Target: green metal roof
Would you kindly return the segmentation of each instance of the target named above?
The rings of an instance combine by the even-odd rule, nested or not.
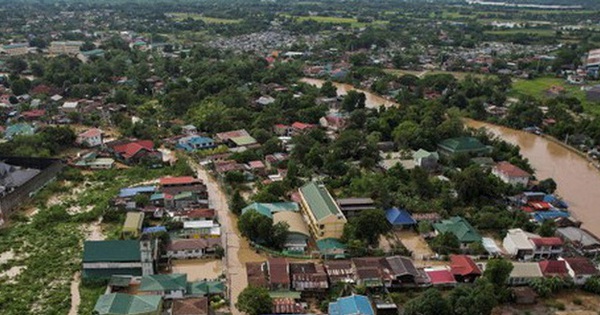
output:
[[[141,283],[138,291],[165,291],[182,290],[186,290],[187,286],[187,274],[156,274],[142,277]]]
[[[319,251],[323,252],[327,252],[343,250],[346,248],[346,245],[340,242],[340,240],[333,238],[326,238],[316,241],[316,243],[319,250]]]
[[[194,194],[193,192],[188,191],[186,192],[182,192],[174,196],[174,199],[177,200],[183,199],[192,198]]]
[[[141,266],[136,268],[118,268],[96,269],[84,269],[82,272],[82,277],[88,279],[110,279],[113,275],[132,276],[142,276],[142,270]]]
[[[119,315],[158,314],[162,304],[162,297],[158,295],[132,295],[121,293],[113,293],[100,296],[95,305],[94,310],[96,312],[100,315]]]
[[[462,153],[484,151],[489,149],[481,143],[478,139],[471,137],[458,137],[454,138],[447,139],[441,142],[438,146],[446,150],[450,151],[454,153],[459,153],[464,152]]]
[[[144,217],[144,214],[141,212],[128,212],[126,216],[126,219],[123,228],[123,232],[135,232],[140,230],[142,226]]]
[[[269,294],[271,298],[288,298],[292,299],[297,300],[301,298],[301,293],[297,291],[292,291],[282,290],[280,291],[270,291]]]
[[[106,241],[84,241],[83,263],[96,262],[137,262],[141,261],[140,248],[140,243],[136,240],[110,240]]]
[[[250,210],[255,210],[259,213],[270,218],[273,218],[273,213],[280,212],[288,211],[297,212],[299,211],[299,205],[294,202],[289,202],[267,203],[257,203],[255,202],[242,209],[242,214]]]
[[[220,281],[200,281],[196,282],[190,282],[187,287],[188,289],[187,294],[197,296],[204,296],[216,294],[224,294],[226,289],[224,283]]]
[[[300,192],[308,205],[309,209],[317,220],[321,220],[327,217],[332,215],[336,216],[342,214],[336,203],[331,196],[323,184],[313,182],[309,182],[309,183],[300,188]]]
[[[468,222],[464,218],[456,216],[451,218],[447,220],[444,220],[439,223],[434,223],[433,226],[439,233],[444,233],[449,232],[455,235],[461,243],[481,242],[482,238],[474,227]]]
[[[110,286],[125,287],[129,287],[132,277],[130,276],[118,275],[114,275],[110,278],[109,285]]]
[[[433,157],[437,159],[439,158],[439,156],[437,152],[430,152],[423,149],[420,149],[413,154],[413,158],[417,159]]]
[[[253,144],[257,143],[256,139],[255,139],[251,136],[242,136],[238,137],[234,137],[229,139],[238,146],[250,145]]]

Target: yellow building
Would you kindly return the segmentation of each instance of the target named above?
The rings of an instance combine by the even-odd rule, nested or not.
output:
[[[322,183],[310,182],[299,189],[301,200],[301,204],[302,212],[308,220],[308,224],[311,234],[318,240],[328,238],[341,238],[343,233],[344,226],[347,222],[338,205]]]
[[[4,52],[10,56],[14,56],[23,55],[28,53],[29,45],[28,43],[14,43],[16,44],[4,45],[3,48]]]
[[[125,238],[137,238],[141,231],[143,223],[144,217],[144,213],[140,212],[127,212],[126,219],[122,231],[122,236]]]
[[[83,42],[79,41],[52,41],[49,48],[49,52],[54,55],[65,54],[72,55],[76,55],[80,53],[80,48],[83,44]]]

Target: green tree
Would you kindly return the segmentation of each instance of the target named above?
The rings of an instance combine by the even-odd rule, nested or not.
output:
[[[246,207],[246,202],[239,192],[239,190],[235,190],[231,197],[230,208],[233,213],[237,215],[241,214],[243,208]]]
[[[345,111],[350,112],[354,111],[356,109],[360,109],[365,107],[366,97],[367,96],[363,93],[352,90],[347,93],[347,94],[343,99],[342,103],[342,107]]]
[[[540,236],[545,237],[551,237],[555,235],[556,229],[556,224],[554,221],[550,220],[545,220],[537,229],[536,231]]]
[[[491,314],[493,309],[497,304],[497,300],[494,294],[494,287],[486,278],[481,278],[476,281],[475,286],[460,285],[451,292],[448,297],[450,305],[454,315],[487,315]]]
[[[247,287],[241,292],[235,305],[241,311],[249,315],[269,314],[273,312],[272,308],[273,306],[272,298],[271,298],[267,289],[259,287],[250,286]]]
[[[538,187],[538,189],[548,194],[551,194],[555,192],[557,188],[557,185],[555,181],[551,178],[547,178],[539,182]]]
[[[460,242],[454,234],[449,232],[445,232],[440,234],[434,238],[431,242],[431,248],[437,253],[443,255],[447,255],[453,253],[458,253],[460,250]]]
[[[269,239],[273,224],[273,220],[270,218],[261,214],[255,210],[251,209],[239,217],[238,223],[238,227],[243,236],[248,238],[253,241],[260,243],[265,243]]]
[[[452,311],[448,302],[441,294],[440,291],[434,288],[431,288],[424,292],[422,295],[407,302],[405,306],[404,315],[451,315]]]
[[[494,290],[497,298],[503,301],[506,297],[507,292],[506,291],[507,282],[511,273],[513,269],[513,266],[511,262],[502,258],[496,258],[490,260],[487,264],[483,275],[488,281],[494,285]]]
[[[334,84],[330,81],[329,80],[325,82],[324,82],[320,90],[320,94],[326,97],[336,97],[337,95],[337,89]]]
[[[385,214],[382,210],[375,209],[373,210],[363,210],[357,217],[351,218],[344,228],[344,239],[349,240],[357,239],[365,241],[367,245],[376,246],[379,241],[380,235],[387,233],[391,230],[391,226],[387,220]]]

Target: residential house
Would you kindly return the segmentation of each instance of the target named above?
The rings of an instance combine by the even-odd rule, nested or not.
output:
[[[273,224],[282,223],[286,223],[289,227],[287,237],[284,246],[285,251],[299,253],[304,253],[308,245],[310,234],[308,227],[302,216],[299,212],[287,211],[280,212],[273,213]]]
[[[143,292],[145,294],[159,295],[166,299],[181,299],[187,292],[187,274],[154,274],[152,275],[143,276],[139,288],[139,292]]]
[[[416,221],[411,217],[410,213],[404,209],[399,209],[395,207],[386,210],[386,217],[389,223],[396,229],[400,229],[413,227],[416,225]]]
[[[275,134],[279,136],[291,136],[293,131],[292,127],[288,125],[280,124],[276,124],[273,128]]]
[[[216,255],[216,249],[221,246],[221,238],[193,238],[191,239],[174,239],[166,246],[166,257],[173,259],[193,259],[204,258],[208,256],[213,257]]]
[[[149,275],[154,273],[154,263],[157,248],[152,241],[146,240],[110,240],[106,241],[85,241],[83,252],[83,270],[82,274],[83,278],[109,278],[113,275],[129,275],[136,276]]]
[[[329,287],[327,275],[322,264],[309,262],[307,263],[290,263],[289,266],[292,283],[292,288],[296,291],[303,292],[322,293],[326,292]]]
[[[62,103],[64,104],[60,107],[60,111],[63,113],[66,113],[77,112],[80,110],[79,103],[78,101],[69,101],[69,102]]]
[[[301,303],[299,303],[300,298],[296,292],[287,292],[283,293],[279,292],[273,292],[269,294],[272,296],[272,304],[273,302],[272,313],[275,314],[305,314],[306,310]],[[288,295],[293,297],[287,297]]]
[[[275,100],[273,97],[269,96],[262,96],[255,101],[255,102],[257,105],[266,106],[275,102]]]
[[[544,277],[552,277],[565,278],[569,276],[566,262],[563,260],[544,260],[539,262],[540,268]]]
[[[430,152],[423,149],[420,149],[413,154],[413,159],[416,166],[430,171],[438,169],[439,154],[436,152]]]
[[[79,134],[76,139],[76,144],[87,147],[95,147],[101,145],[103,140],[103,131],[97,128],[91,128],[84,132]]]
[[[80,48],[83,44],[83,42],[79,41],[52,41],[50,44],[49,48],[49,52],[52,54],[56,55],[61,54],[76,55],[80,53]]]
[[[4,132],[4,137],[9,140],[16,136],[21,135],[27,136],[32,135],[35,133],[36,129],[33,125],[25,123],[17,123],[19,124],[14,124],[6,127],[5,131]]]
[[[24,120],[29,121],[34,121],[39,120],[46,115],[46,110],[42,109],[32,109],[34,110],[25,111],[20,113],[21,116]]]
[[[196,135],[198,132],[197,128],[193,125],[185,125],[181,127],[181,130],[184,135],[193,136],[191,135]]]
[[[135,187],[122,188],[120,191],[116,199],[115,197],[114,204],[116,206],[123,206],[127,209],[135,209],[141,205],[136,204],[135,196],[140,195],[145,195],[149,197],[156,192],[156,186],[139,186]]]
[[[374,311],[372,307],[371,303],[368,297],[361,295],[353,295],[350,296],[339,298],[334,302],[330,302],[328,308],[328,315],[374,315]]]
[[[332,285],[336,284],[340,282],[345,283],[354,283],[354,278],[355,278],[353,266],[351,260],[325,260],[323,263],[329,280]]]
[[[316,125],[299,122],[295,122],[291,125],[292,131],[292,136],[297,135],[299,135],[307,132],[313,129],[317,128],[317,126]]]
[[[466,282],[471,283],[475,282],[476,279],[482,275],[482,272],[474,261],[469,256],[465,255],[451,255],[450,258],[451,263],[450,265],[451,271],[453,275],[457,282],[462,283]]]
[[[108,144],[110,151],[120,160],[126,163],[138,163],[142,161],[149,161],[162,162],[162,153],[158,151],[154,148],[154,143],[150,140],[137,140],[131,141],[127,140]]]
[[[582,254],[591,256],[596,254],[600,252],[600,240],[596,236],[592,234],[588,231],[577,227],[565,227],[556,229],[556,235],[562,239],[565,243],[574,249]]]
[[[330,114],[320,118],[319,123],[322,127],[326,128],[331,131],[338,132],[342,130],[346,127],[347,123],[347,118],[343,115],[339,113],[334,113],[336,114]]]
[[[255,161],[249,161],[247,164],[247,168],[252,172],[255,174],[262,176],[265,176],[266,174],[266,167],[264,163],[262,161],[258,160],[253,160]]]
[[[197,297],[193,298],[189,298],[181,299],[174,300],[172,306],[171,310],[170,315],[209,315],[213,313],[209,305],[209,299],[205,297]]]
[[[269,281],[267,275],[267,264],[264,262],[247,262],[246,265],[247,283],[252,284],[258,287],[269,288]]]
[[[192,135],[184,137],[177,140],[176,148],[184,150],[188,152],[192,152],[198,150],[212,149],[216,147],[215,141],[208,137],[204,137],[196,135]]]
[[[219,296],[224,297],[227,290],[224,282],[220,280],[201,280],[203,281],[188,282],[188,286],[186,295],[194,297],[208,297]]]
[[[162,311],[163,303],[162,297],[158,295],[133,295],[122,293],[111,293],[109,294],[104,294],[99,297],[94,308],[94,314],[101,315],[160,315]]]
[[[443,141],[438,144],[438,150],[441,155],[448,156],[453,156],[459,154],[477,155],[478,156],[489,154],[493,148],[483,145],[478,139],[471,137],[459,137],[457,138],[453,138],[447,139]]]
[[[377,288],[385,287],[389,288],[398,287],[411,287],[428,284],[429,280],[424,271],[420,271],[414,266],[413,262],[410,258],[401,256],[392,256],[383,258],[375,257],[369,257],[353,258],[352,262],[355,268],[354,272],[357,284]]]
[[[376,209],[374,201],[370,198],[341,198],[335,200],[340,209],[343,215],[348,219],[355,216],[359,215],[361,211]]]
[[[563,243],[561,239],[557,237],[541,237],[535,234],[529,233],[519,229],[510,229],[503,241],[503,245],[509,255],[520,260],[528,260],[551,259],[558,257],[563,252]]]
[[[214,220],[217,218],[215,209],[201,208],[196,209],[188,209],[179,211],[174,213],[173,218],[174,221],[181,221]]]
[[[125,221],[122,229],[121,236],[124,238],[136,238],[140,235],[143,223],[144,217],[144,213],[140,212],[127,212]]]
[[[337,204],[333,198],[322,183],[310,182],[299,189],[299,195],[301,203],[301,208],[303,213],[309,220],[308,224],[313,235],[317,240],[328,238],[341,238],[342,236],[344,227],[347,221]]]
[[[283,258],[269,258],[267,261],[268,278],[269,282],[269,288],[272,290],[290,290],[291,286],[289,265],[287,259]]]
[[[456,216],[446,220],[433,224],[433,228],[438,235],[446,232],[451,233],[456,236],[459,241],[464,248],[469,244],[483,241],[480,235],[474,227],[468,222],[464,218]]]
[[[434,269],[430,268],[425,270],[425,272],[428,277],[430,282],[432,286],[437,287],[452,287],[456,286],[457,282],[454,276],[451,271],[445,268],[436,268]]]
[[[199,179],[191,176],[187,176],[173,177],[169,176],[160,178],[159,182],[159,186],[158,190],[163,193],[169,195],[176,196],[187,192],[195,194],[198,203],[208,206],[208,190],[206,185]]]
[[[528,185],[531,174],[512,164],[505,161],[503,161],[496,164],[492,169],[492,174],[499,178],[505,183],[515,186],[520,185],[524,187]]]
[[[241,129],[227,132],[218,133],[215,135],[217,141],[226,144],[231,147],[238,147],[251,148],[259,146],[258,142],[245,130]]]
[[[341,243],[339,239],[333,238],[325,238],[316,241],[317,247],[323,259],[340,259],[345,258],[346,248],[345,244]]]
[[[90,152],[83,155],[75,162],[74,166],[87,169],[111,169],[115,164],[115,160],[111,158],[106,158],[98,157],[98,154],[95,152]]]
[[[186,238],[219,238],[221,235],[221,229],[219,224],[211,220],[202,220],[200,221],[184,221],[182,236]]]
[[[545,275],[543,275],[539,264],[534,262],[513,262],[513,268],[509,276],[508,280],[508,284],[512,286],[528,285],[531,281],[535,279],[541,278]]]
[[[597,269],[593,262],[589,259],[584,257],[568,257],[564,258],[559,258],[559,260],[563,260],[566,262],[569,275],[573,280],[576,285],[584,285],[587,280],[591,278],[600,274]]]

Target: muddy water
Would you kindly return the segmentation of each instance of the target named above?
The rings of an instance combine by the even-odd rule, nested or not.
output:
[[[198,173],[198,177],[203,180],[208,187],[210,206],[216,210],[218,215],[218,219],[221,225],[222,240],[226,255],[223,264],[223,270],[227,276],[227,283],[229,290],[231,305],[231,311],[233,315],[238,315],[242,313],[235,308],[235,303],[242,290],[248,286],[245,266],[246,262],[252,262],[265,261],[266,257],[257,254],[250,246],[247,240],[241,236],[237,227],[237,219],[229,210],[227,197],[218,184],[213,178],[208,175],[207,171],[195,163],[194,166]]]
[[[490,132],[509,142],[520,146],[522,155],[528,159],[536,172],[536,177],[540,179],[553,178],[558,184],[558,193],[570,206],[570,211],[574,217],[583,222],[583,227],[600,236],[600,174],[587,160],[576,153],[554,142],[539,136],[529,133],[473,120],[467,120],[466,125],[476,128],[484,127]]]
[[[562,146],[545,138],[521,131],[477,121],[467,120],[466,125],[476,128],[485,127],[494,134],[507,141],[520,147],[522,155],[528,159],[535,170],[537,178],[542,179],[551,177],[558,183],[558,193],[570,206],[571,215],[583,222],[583,227],[600,236],[600,173],[584,158]],[[371,108],[380,106],[382,103],[386,106],[394,106],[398,104],[368,92],[359,90],[366,94],[366,106]],[[334,83],[338,90],[338,94],[342,95],[353,89],[352,85]],[[320,87],[325,81],[317,79],[304,78],[300,81]]]

